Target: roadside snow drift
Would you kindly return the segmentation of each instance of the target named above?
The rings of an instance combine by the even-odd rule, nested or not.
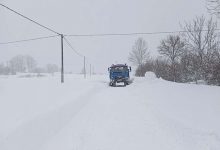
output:
[[[79,75],[66,75],[65,84],[60,84],[59,76],[52,76],[37,78],[0,77],[0,150],[136,150],[220,150],[220,87],[186,84],[179,84],[157,79],[153,73],[147,73],[144,78],[135,78],[133,83],[126,87],[108,87],[108,76],[94,76],[85,80]]]
[[[156,79],[157,78],[154,72],[146,72],[145,74],[145,78],[150,79]]]

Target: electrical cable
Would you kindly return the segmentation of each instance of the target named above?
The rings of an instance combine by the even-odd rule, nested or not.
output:
[[[51,38],[59,36],[60,35],[52,35],[54,36],[49,36],[41,37],[26,39],[20,40],[5,42],[0,42],[0,45],[12,44],[17,43],[26,42],[38,40]]]
[[[63,36],[72,37],[95,37],[110,36],[126,36],[141,35],[148,35],[163,34],[169,34],[180,33],[184,33],[189,31],[180,30],[182,31],[170,31],[154,32],[143,32],[127,33],[111,33],[95,34],[75,34],[65,35]],[[209,31],[207,30],[202,30],[202,32]],[[220,30],[220,29],[215,29],[215,31],[216,31]]]
[[[64,37],[64,39],[67,44],[78,56],[83,57],[85,56],[79,53],[79,52],[75,50],[68,40]]]
[[[13,12],[22,17],[38,25],[39,26],[40,26],[56,34],[60,35],[61,34],[57,32],[39,23],[31,19],[16,11],[12,9],[7,6],[4,5],[0,3],[1,6],[11,11],[12,12]]]

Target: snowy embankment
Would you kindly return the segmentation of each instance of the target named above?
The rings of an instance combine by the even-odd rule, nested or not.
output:
[[[114,88],[108,86],[108,76],[94,76],[85,80],[80,75],[68,75],[64,84],[60,85],[58,76],[37,78],[24,78],[10,77],[6,78],[0,77],[0,150],[104,150],[144,150],[148,149],[153,150],[206,150],[210,149],[215,150],[220,150],[220,87],[185,84],[178,84],[155,78],[153,74],[147,74],[146,78],[135,78],[134,83],[126,87],[118,87]]]

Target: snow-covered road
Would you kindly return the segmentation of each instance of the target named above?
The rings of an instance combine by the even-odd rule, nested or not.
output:
[[[215,87],[198,85],[182,84],[178,84],[155,78],[150,72],[145,78],[135,78],[134,83],[126,87],[108,87],[108,76],[94,76],[90,79],[84,80],[81,76],[75,75],[68,75],[64,85],[60,85],[58,77],[30,78],[30,79],[10,77],[11,78],[0,78],[0,150],[133,150],[135,149],[142,150],[148,149],[153,150],[220,150],[220,87]]]

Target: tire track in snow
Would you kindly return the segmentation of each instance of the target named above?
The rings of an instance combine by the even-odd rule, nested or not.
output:
[[[40,115],[26,122],[19,127],[13,132],[0,142],[0,150],[37,150],[41,148],[48,140],[54,136],[73,119],[75,115],[77,115],[81,110],[90,101],[91,97],[101,90],[106,89],[99,85],[94,88],[71,102],[60,107],[47,113]]]

